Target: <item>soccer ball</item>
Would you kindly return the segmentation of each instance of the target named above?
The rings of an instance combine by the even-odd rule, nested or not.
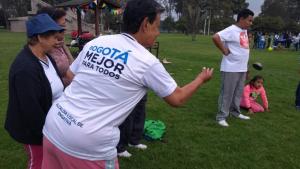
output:
[[[269,50],[270,52],[274,50],[273,49],[271,46],[268,48],[268,52]]]

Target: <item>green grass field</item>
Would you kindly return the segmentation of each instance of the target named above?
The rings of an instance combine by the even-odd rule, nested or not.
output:
[[[243,121],[232,117],[228,120],[230,128],[222,128],[216,124],[215,117],[217,110],[217,100],[220,88],[220,76],[219,67],[221,58],[220,53],[213,45],[210,37],[199,36],[196,41],[192,42],[190,37],[182,35],[174,35],[162,34],[159,39],[160,43],[160,58],[165,57],[173,63],[165,65],[177,82],[181,86],[193,80],[203,66],[216,68],[213,79],[199,90],[186,105],[181,108],[172,108],[150,91],[147,107],[147,118],[161,120],[166,124],[167,130],[163,141],[145,142],[149,148],[145,151],[129,149],[133,156],[129,159],[120,159],[120,169],[127,169],[300,169],[300,113],[294,109],[295,92],[299,79],[299,60],[300,52],[284,50],[271,52],[259,50],[251,51],[250,63],[258,61],[264,64],[264,70],[260,72],[250,68],[251,75],[262,74],[265,78],[265,84],[270,106],[270,112],[252,115],[250,121]],[[0,132],[0,169],[20,169],[25,168],[26,158],[21,145],[13,141],[3,128],[5,118],[8,95],[7,79],[10,64],[25,42],[25,33],[9,33],[0,29]]]

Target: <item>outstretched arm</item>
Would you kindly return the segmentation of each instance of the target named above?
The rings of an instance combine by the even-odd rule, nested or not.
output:
[[[73,80],[74,76],[73,72],[69,69],[68,69],[66,73],[65,78],[68,79],[69,83],[70,82]]]
[[[213,69],[207,68],[203,68],[202,72],[191,82],[186,85],[182,87],[177,87],[174,92],[170,95],[166,97],[164,97],[164,100],[170,105],[174,107],[178,107],[183,105],[197,90],[200,86],[201,86],[206,82],[210,80],[213,74]]]

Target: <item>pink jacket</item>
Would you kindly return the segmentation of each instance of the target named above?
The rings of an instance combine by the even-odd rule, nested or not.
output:
[[[243,95],[241,101],[241,105],[245,105],[247,109],[251,107],[250,102],[251,101],[255,101],[260,94],[263,103],[263,107],[267,109],[268,107],[268,101],[265,90],[263,86],[261,88],[257,89],[253,87],[250,86],[250,84],[247,84],[244,88]]]
[[[64,86],[68,86],[71,82],[70,79],[66,78],[66,73],[69,68],[70,65],[73,61],[74,60],[72,56],[68,50],[67,51],[67,47],[63,46],[63,47],[52,49],[49,53],[55,61],[59,71],[62,77],[63,83],[64,81]]]

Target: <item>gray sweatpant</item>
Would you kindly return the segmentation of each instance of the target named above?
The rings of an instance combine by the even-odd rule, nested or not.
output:
[[[240,110],[240,102],[243,91],[245,79],[246,77],[246,72],[221,72],[221,91],[219,96],[218,105],[218,113],[216,117],[216,121],[225,120],[228,116],[230,112],[233,116],[237,116],[241,113]]]

